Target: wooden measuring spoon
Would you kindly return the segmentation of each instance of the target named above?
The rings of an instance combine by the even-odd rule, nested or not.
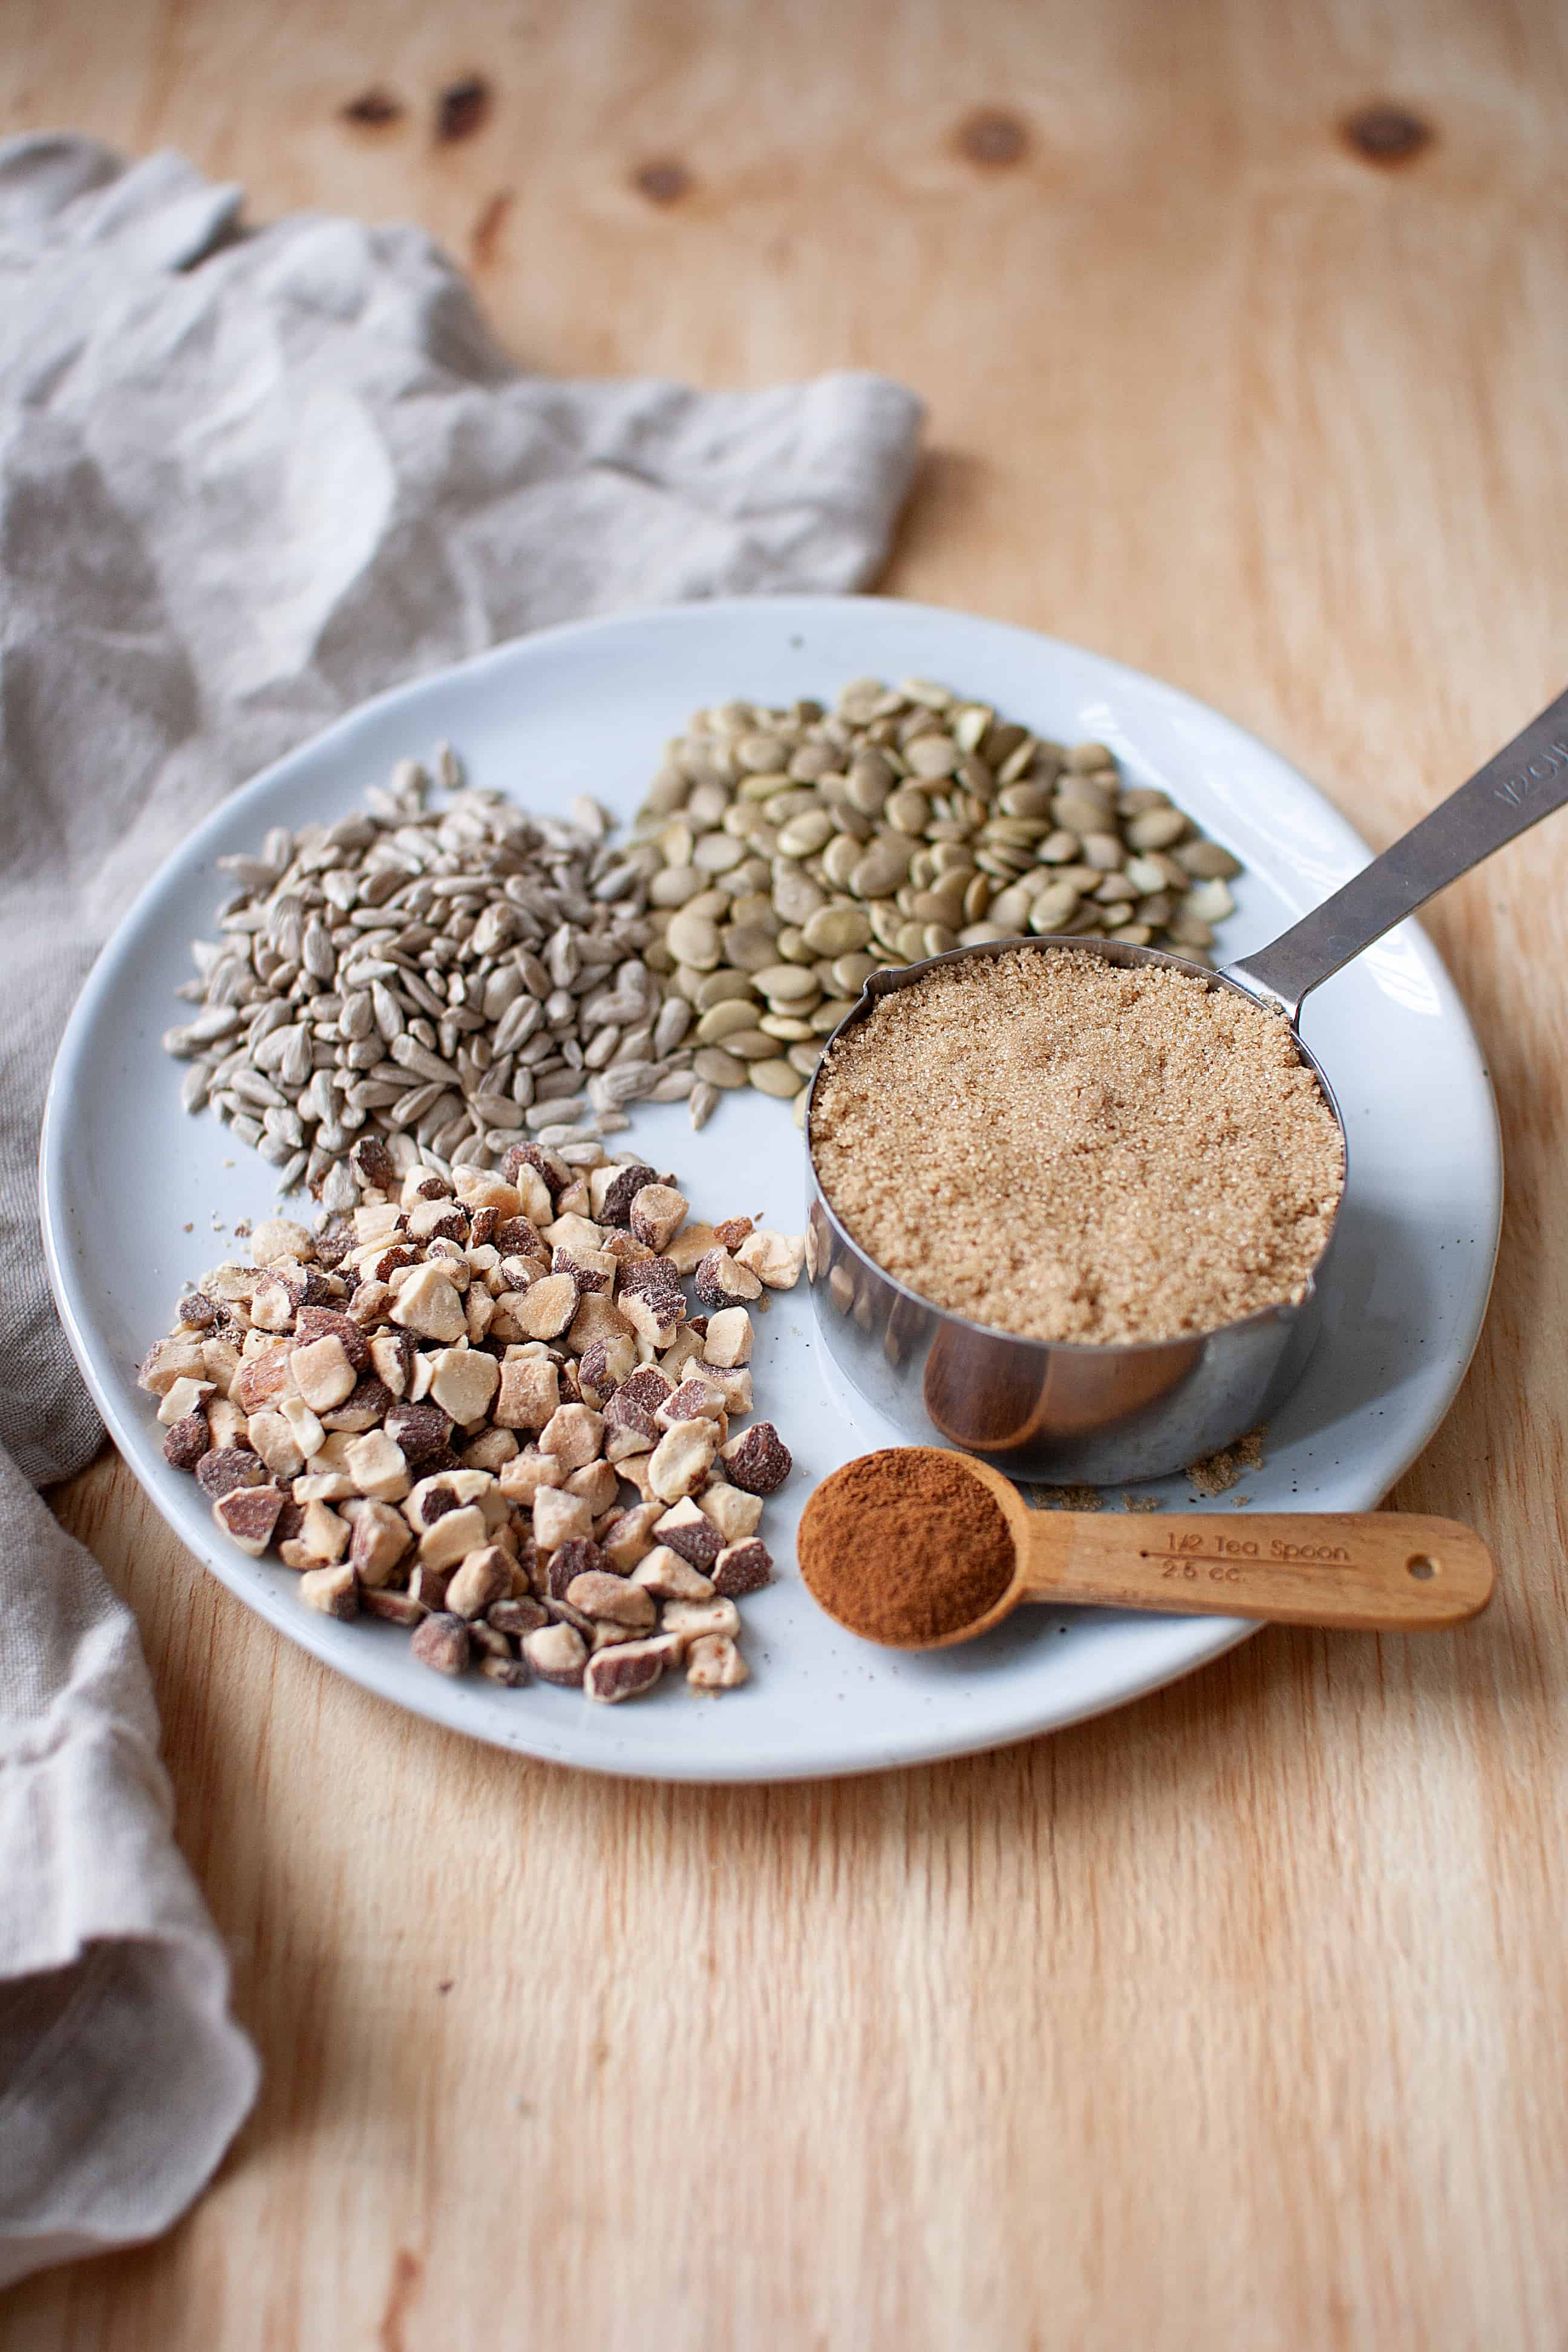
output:
[[[798,1551],[805,1580],[821,1605],[849,1631],[892,1647],[913,1650],[949,1646],[985,1633],[1023,1601],[1101,1606],[1167,1613],[1222,1615],[1352,1630],[1421,1631],[1454,1625],[1480,1612],[1491,1596],[1494,1564],[1476,1533],[1456,1521],[1409,1514],[1092,1514],[1032,1510],[1006,1477],[972,1458],[934,1448],[889,1449],[883,1460],[936,1463],[974,1477],[994,1498],[1005,1519],[1013,1554],[1011,1580],[976,1616],[930,1638],[900,1639],[853,1620],[840,1591],[829,1596],[819,1575],[828,1519],[858,1464],[847,1465],[816,1488],[802,1517]],[[926,1580],[934,1602],[945,1563],[933,1558]],[[856,1504],[860,1538],[870,1532],[863,1502]]]

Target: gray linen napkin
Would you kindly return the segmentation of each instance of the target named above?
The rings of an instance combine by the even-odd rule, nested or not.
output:
[[[753,394],[700,394],[664,382],[554,383],[520,375],[493,343],[460,278],[418,230],[307,215],[242,231],[239,189],[213,185],[174,153],[131,165],[88,140],[42,135],[0,143],[0,1284],[8,1362],[0,1412],[0,2279],[165,2228],[205,2182],[255,2095],[256,2059],[226,2012],[227,1960],[173,1841],[153,1697],[130,1616],[31,1489],[83,1467],[101,1435],[49,1306],[37,1235],[35,1168],[42,1091],[63,1020],[99,946],[133,890],[224,792],[373,691],[538,625],[615,607],[729,593],[854,589],[878,568],[914,465],[919,404],[889,381],[854,373]]]

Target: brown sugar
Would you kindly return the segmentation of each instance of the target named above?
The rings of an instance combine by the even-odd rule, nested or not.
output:
[[[890,992],[826,1056],[811,1114],[811,1149],[826,1196],[850,1233],[884,1269],[921,1295],[980,1324],[1040,1339],[1100,1345],[1172,1339],[1216,1328],[1300,1296],[1328,1240],[1344,1180],[1339,1128],[1287,1024],[1228,989],[1162,966],[1118,967],[1080,950],[1022,949],[939,969],[908,989]]]
[[[801,1571],[810,1591],[828,1613],[868,1639],[900,1646],[933,1643],[976,1622],[1005,1593],[1014,1571],[1014,1548],[1003,1511],[983,1484],[954,1457],[933,1448],[892,1449],[855,1460],[832,1475],[813,1494],[802,1517],[797,1546]]]
[[[1228,1447],[1188,1466],[1186,1474],[1194,1491],[1203,1497],[1215,1498],[1237,1486],[1246,1472],[1263,1468],[1263,1442],[1267,1425],[1263,1423]]]

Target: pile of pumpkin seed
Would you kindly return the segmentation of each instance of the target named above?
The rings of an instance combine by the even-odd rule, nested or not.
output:
[[[652,937],[644,959],[695,1010],[693,1118],[705,1117],[716,1090],[750,1085],[804,1108],[804,1092],[827,1035],[849,1012],[869,973],[971,944],[1027,934],[1100,937],[1173,949],[1207,962],[1215,926],[1234,909],[1228,883],[1241,869],[1227,849],[1202,836],[1162,789],[1125,786],[1112,752],[1100,741],[1054,742],[940,684],[910,677],[895,688],[867,678],[846,686],[831,712],[811,699],[778,709],[736,700],[699,711],[668,749],[622,854],[646,879]]]

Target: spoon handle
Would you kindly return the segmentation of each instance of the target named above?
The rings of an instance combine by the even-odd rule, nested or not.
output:
[[[1272,1515],[1099,1515],[1039,1512],[1029,1515],[1023,1598],[1042,1602],[1100,1605],[1184,1614],[1234,1615],[1263,1621],[1366,1630],[1422,1630],[1465,1621],[1486,1607],[1494,1581],[1489,1549],[1472,1529],[1452,1520],[1396,1513]]]
[[[1268,945],[1228,967],[1226,976],[1279,1005],[1294,1024],[1303,997],[1432,897],[1568,801],[1568,694],[1560,697],[1426,817],[1339,889]]]

